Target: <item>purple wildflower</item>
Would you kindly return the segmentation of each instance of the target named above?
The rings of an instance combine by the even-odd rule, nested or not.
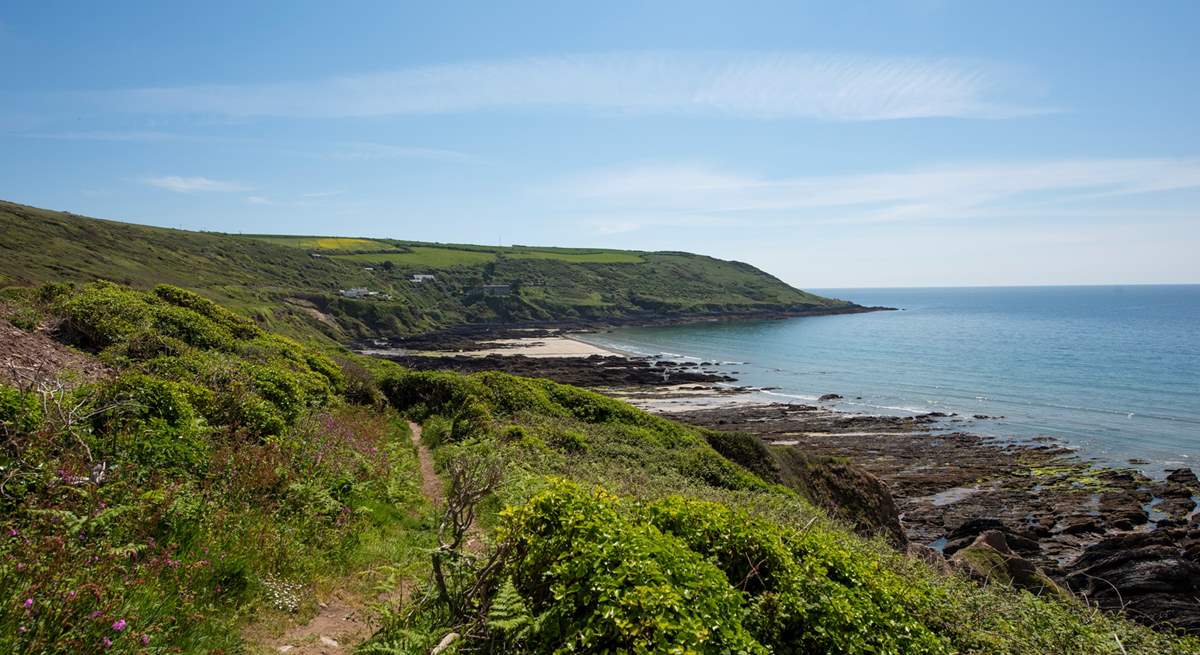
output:
[[[140,639],[142,645],[149,645],[149,644],[151,640],[150,636],[147,634],[143,634]]]
[[[33,606],[34,602],[32,598],[28,598],[24,601],[23,605],[26,609],[30,608]]]
[[[114,631],[120,631],[124,630],[127,624],[124,619],[120,619],[115,622],[111,626]]]
[[[105,648],[107,648],[111,647],[113,643],[111,639],[105,637],[101,640]]]

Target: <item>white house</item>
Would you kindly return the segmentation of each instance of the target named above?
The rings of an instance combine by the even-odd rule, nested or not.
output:
[[[414,274],[410,277],[410,281],[414,283],[420,283],[435,280],[435,276],[431,274]]]
[[[367,288],[358,287],[360,288],[341,289],[338,293],[344,297],[357,299],[366,297],[372,294]]]

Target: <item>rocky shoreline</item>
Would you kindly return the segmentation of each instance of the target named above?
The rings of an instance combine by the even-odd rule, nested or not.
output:
[[[397,336],[386,339],[364,339],[351,344],[354,350],[377,348],[402,349],[410,351],[468,351],[488,348],[485,344],[489,341],[509,338],[536,337],[574,332],[579,333],[622,327],[641,327],[752,320],[780,320],[789,318],[855,314],[885,311],[901,311],[896,308],[880,306],[865,306],[849,303],[844,305],[744,312],[697,313],[669,315],[647,313],[622,317],[580,318],[559,321],[509,322],[501,324],[465,324],[411,336]]]
[[[1174,470],[1164,480],[1154,480],[1131,468],[1106,468],[1084,460],[1055,439],[1005,440],[970,433],[969,422],[988,419],[932,413],[905,417],[850,414],[816,404],[771,403],[749,388],[733,386],[736,371],[709,362],[681,363],[652,358],[604,356],[548,358],[491,354],[485,356],[396,354],[386,357],[416,370],[503,371],[592,388],[677,420],[719,432],[754,436],[778,455],[786,450],[845,469],[837,474],[852,487],[850,502],[884,509],[851,516],[861,531],[874,531],[936,565],[957,568],[987,580],[1001,579],[1036,592],[1069,590],[1103,609],[1123,609],[1129,616],[1149,625],[1200,633],[1200,483],[1189,469]],[[499,337],[491,333],[489,342],[467,339],[450,342],[457,351],[482,350]],[[557,333],[522,331],[522,336],[535,339]],[[862,500],[865,493],[891,497]]]
[[[899,521],[913,551],[934,562],[954,561],[957,553],[997,538],[1008,548],[1005,568],[1033,565],[1055,583],[1106,609],[1124,609],[1131,617],[1150,625],[1166,624],[1200,633],[1200,518],[1196,505],[1200,487],[1190,469],[1178,469],[1157,482],[1132,469],[1103,468],[1082,460],[1053,439],[1026,442],[1000,440],[957,430],[956,418],[935,413],[912,417],[859,416],[808,405],[779,404],[739,406],[671,412],[675,420],[723,431],[752,433],[774,448],[798,448],[808,454],[845,458],[885,482],[897,507]]]

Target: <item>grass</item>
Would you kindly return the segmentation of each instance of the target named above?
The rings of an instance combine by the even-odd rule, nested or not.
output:
[[[544,259],[561,261],[580,264],[585,263],[612,264],[639,264],[646,261],[640,253],[617,251],[566,252],[554,250],[539,250],[519,248],[515,248],[510,251],[505,251],[504,256],[516,259]]]
[[[475,265],[495,261],[495,254],[487,252],[428,246],[408,246],[410,252],[400,253],[370,253],[338,256],[344,261],[380,264],[387,262],[410,267],[422,267],[436,270],[448,267]]]

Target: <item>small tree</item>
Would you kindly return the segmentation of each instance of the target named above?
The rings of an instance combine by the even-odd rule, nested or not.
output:
[[[439,546],[432,554],[433,573],[440,600],[447,606],[453,620],[464,620],[475,594],[476,586],[467,587],[460,573],[472,573],[469,558],[461,551],[465,538],[475,520],[478,504],[498,486],[502,477],[501,463],[494,457],[466,452],[450,462],[449,469],[450,483],[445,506],[437,537]]]

